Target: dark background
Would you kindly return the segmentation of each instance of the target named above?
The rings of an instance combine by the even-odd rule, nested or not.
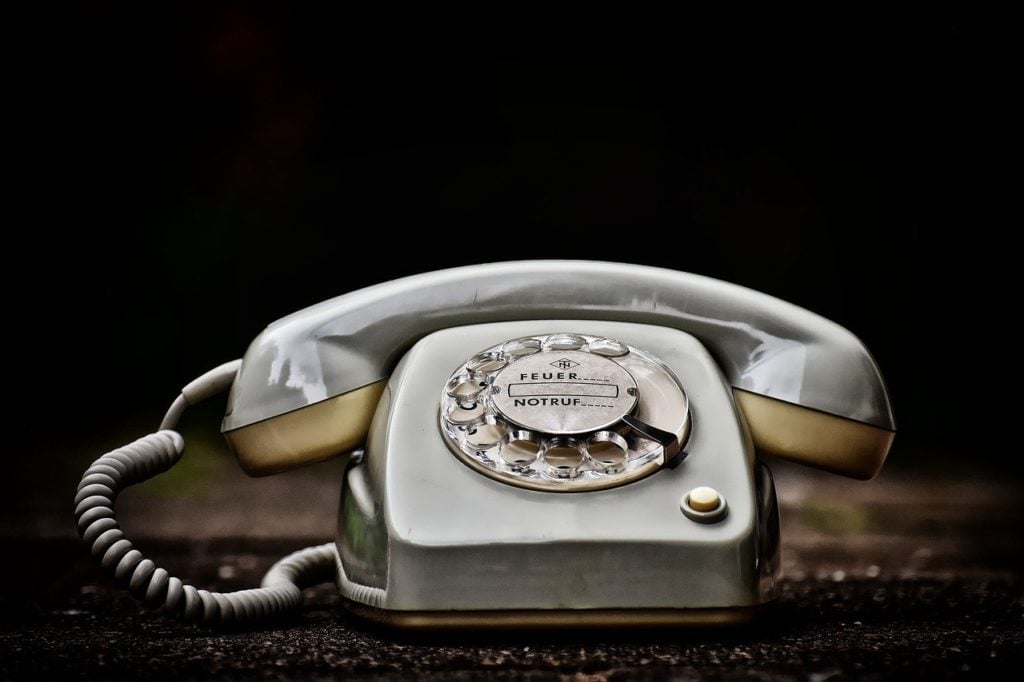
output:
[[[527,33],[503,21],[460,16],[443,36],[411,19],[411,25],[245,4],[186,4],[157,10],[100,2],[49,17],[23,73],[30,86],[16,108],[27,116],[13,136],[31,152],[17,171],[33,203],[20,226],[28,244],[9,249],[9,373],[24,411],[13,420],[16,446],[38,464],[89,442],[110,446],[155,424],[180,385],[215,364],[238,356],[265,324],[296,309],[374,282],[451,265],[520,258],[592,258],[653,264],[722,278],[782,297],[842,323],[867,342],[890,383],[900,430],[891,462],[897,466],[968,460],[971,467],[1021,470],[1008,445],[1010,379],[1019,375],[1012,333],[1001,328],[1020,309],[1004,275],[1006,221],[991,210],[1001,191],[1007,90],[987,31],[957,19],[939,17],[899,26],[878,20],[797,27],[667,25],[656,18],[594,30],[579,24]]]
[[[4,376],[8,390],[0,531],[0,677],[101,679],[219,677],[414,676],[418,679],[562,679],[573,674],[603,679],[770,679],[1019,677],[1022,649],[1022,463],[1016,441],[1019,297],[1016,214],[996,208],[1019,195],[1015,134],[1020,73],[1006,73],[1017,38],[957,16],[926,15],[901,24],[892,17],[753,17],[736,10],[720,24],[613,11],[596,23],[593,8],[566,17],[507,5],[495,15],[412,16],[395,7],[383,18],[252,3],[98,3],[43,8],[32,23],[8,19],[14,39],[4,84],[10,205],[4,227]],[[70,502],[82,471],[98,455],[152,430],[181,385],[212,366],[239,356],[263,326],[289,312],[367,284],[455,264],[556,256],[647,263],[723,278],[793,301],[849,327],[871,348],[890,384],[899,430],[890,460],[879,478],[864,484],[774,461],[781,506],[784,579],[776,606],[760,628],[737,632],[528,633],[435,640],[378,632],[345,613],[330,586],[313,590],[300,617],[251,632],[195,629],[143,611],[96,566],[76,537]],[[186,413],[187,455],[175,468],[118,498],[119,522],[148,557],[199,586],[223,591],[250,587],[278,556],[332,537],[342,463],[337,459],[277,476],[248,480],[216,434],[223,399]]]

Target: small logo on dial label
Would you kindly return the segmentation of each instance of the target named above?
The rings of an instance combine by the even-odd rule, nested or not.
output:
[[[580,363],[571,360],[563,357],[548,364],[559,369],[571,369],[578,366]]]

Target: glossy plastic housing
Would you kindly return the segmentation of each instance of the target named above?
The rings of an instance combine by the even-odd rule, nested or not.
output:
[[[385,615],[384,620],[435,625],[459,621],[459,615],[500,612],[513,623],[533,623],[540,614],[572,624],[565,614],[590,613],[603,622],[692,622],[692,609],[744,609],[772,598],[777,567],[777,516],[770,481],[758,483],[752,445],[717,362],[693,336],[673,329],[638,324],[563,320],[472,325],[433,333],[416,344],[401,361],[388,383],[373,420],[364,457],[347,469],[342,491],[337,542],[339,589],[346,598]],[[438,433],[438,392],[454,369],[476,352],[512,338],[555,332],[590,334],[615,338],[656,356],[678,377],[691,399],[693,425],[682,462],[633,483],[606,490],[561,494],[525,489],[495,480],[469,467],[450,451]],[[694,522],[679,507],[688,490],[710,485],[728,501],[728,513],[716,523]]]

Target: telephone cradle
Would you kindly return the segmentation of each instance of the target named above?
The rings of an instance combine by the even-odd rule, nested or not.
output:
[[[407,628],[549,627],[710,625],[746,622],[775,597],[779,575],[779,513],[771,471],[756,455],[765,453],[858,479],[872,478],[882,466],[895,435],[892,409],[880,371],[864,345],[851,332],[809,311],[759,292],[697,275],[644,266],[582,261],[524,261],[471,266],[416,275],[359,290],[304,309],[267,326],[240,359],[211,370],[183,388],[156,432],[99,457],[84,473],[75,501],[78,529],[91,553],[115,580],[146,605],[195,623],[239,623],[298,610],[304,587],[333,580],[349,609],[369,620]],[[184,441],[174,428],[186,407],[229,389],[223,433],[245,472],[259,477],[345,454],[335,542],[298,551],[273,565],[258,588],[223,594],[195,588],[145,558],[119,528],[113,505],[120,490],[170,469],[183,455]]]

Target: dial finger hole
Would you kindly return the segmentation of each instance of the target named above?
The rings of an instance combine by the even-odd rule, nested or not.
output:
[[[530,338],[510,341],[502,346],[502,355],[515,359],[536,353],[541,351],[542,345],[540,339]]]
[[[478,449],[488,449],[497,445],[502,442],[507,432],[507,428],[503,423],[497,422],[480,422],[470,427],[466,435],[466,442]]]
[[[624,470],[629,449],[627,441],[619,434],[611,431],[600,431],[592,436],[587,445],[587,451],[596,468],[603,473],[618,473]]]
[[[530,467],[537,459],[543,448],[540,438],[530,431],[514,431],[509,434],[508,439],[502,447],[501,457],[514,471],[521,471]]]
[[[470,402],[466,404],[456,404],[451,407],[447,413],[446,417],[449,422],[459,425],[465,425],[480,419],[485,414],[485,409],[482,403],[476,402],[477,403]]]
[[[480,402],[481,394],[486,387],[486,383],[475,378],[462,376],[455,378],[449,382],[446,389],[448,394],[456,398],[460,404],[465,405]]]
[[[588,345],[588,350],[593,353],[607,357],[619,357],[629,353],[629,348],[624,344],[616,340],[605,338],[601,338],[590,341]]]
[[[585,456],[581,444],[573,439],[557,438],[550,441],[544,453],[544,460],[548,466],[551,474],[558,478],[572,478],[578,475],[579,469],[583,462]]]
[[[581,348],[587,343],[585,338],[581,336],[573,334],[555,334],[548,337],[544,346],[549,350],[576,350]]]
[[[487,374],[495,372],[501,369],[507,365],[508,361],[496,353],[482,353],[471,358],[465,365],[470,371],[483,374]]]

